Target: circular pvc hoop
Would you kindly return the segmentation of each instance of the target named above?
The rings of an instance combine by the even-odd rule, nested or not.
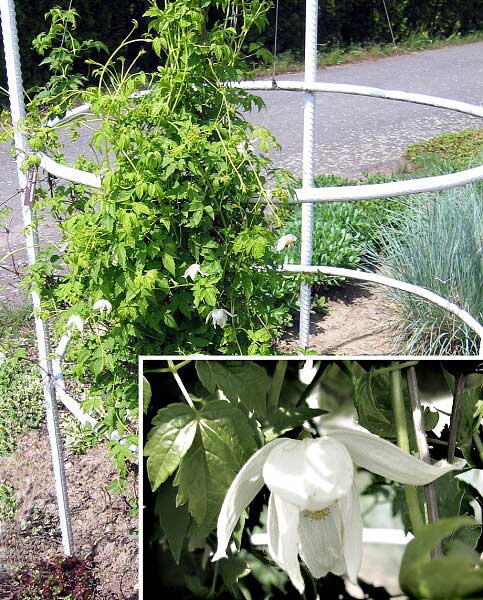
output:
[[[291,199],[289,203],[307,203],[369,200],[430,192],[441,191],[483,180],[483,165],[477,167],[456,172],[451,174],[378,184],[366,184],[349,186],[295,189],[296,198]],[[254,91],[282,91],[332,93],[370,97],[417,104],[462,113],[474,117],[483,118],[483,107],[469,103],[420,94],[363,86],[316,82],[308,84],[302,81],[280,81],[275,85],[270,81],[243,81],[227,83],[229,86]],[[42,167],[53,175],[94,188],[101,188],[101,176],[65,165],[59,163],[44,153],[39,153]],[[90,104],[84,104],[67,112],[64,117],[50,120],[47,125],[52,128],[89,112]],[[136,94],[137,97],[149,94],[149,89]]]
[[[483,326],[473,317],[469,313],[450,301],[424,288],[388,277],[374,273],[367,272],[335,267],[321,266],[308,266],[300,265],[286,264],[281,268],[282,272],[301,273],[315,274],[320,273],[328,275],[348,278],[376,283],[413,294],[439,306],[449,312],[453,314],[466,324],[469,328],[477,334],[480,340],[479,352],[478,356],[483,356]]]

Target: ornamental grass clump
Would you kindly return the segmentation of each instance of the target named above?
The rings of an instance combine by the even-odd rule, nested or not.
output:
[[[394,225],[380,229],[381,250],[380,269],[385,274],[428,289],[451,301],[467,311],[477,320],[481,322],[483,318],[483,207],[482,203],[483,189],[480,184],[472,184],[459,189],[407,200],[405,208],[394,221]],[[406,354],[477,354],[479,342],[476,334],[456,317],[439,307],[410,294],[394,290],[393,294],[398,304],[403,322],[403,339]]]

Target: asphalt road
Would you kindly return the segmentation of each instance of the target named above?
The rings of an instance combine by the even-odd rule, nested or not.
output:
[[[479,119],[444,110],[386,100],[324,93],[317,96],[317,127],[315,155],[317,173],[331,173],[348,176],[359,176],[365,171],[385,170],[400,159],[407,145],[442,133],[459,131],[469,127],[482,127]],[[323,69],[318,74],[318,81],[358,84],[422,93],[479,104],[483,104],[483,42],[456,46]],[[250,116],[253,121],[269,128],[283,147],[274,157],[276,162],[300,174],[302,161],[303,94],[296,92],[261,92],[267,108]],[[15,165],[5,144],[0,149],[0,207],[7,204],[16,210],[9,222],[9,235],[0,230],[0,260],[6,252],[22,244],[22,225],[19,213]],[[0,268],[0,300],[14,301],[20,297],[17,291],[18,280]],[[86,143],[81,140],[67,149],[70,156],[87,149]],[[302,79],[303,74],[282,75],[278,79]]]

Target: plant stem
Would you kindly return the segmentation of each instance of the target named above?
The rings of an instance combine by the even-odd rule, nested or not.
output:
[[[457,378],[453,395],[453,401],[450,422],[448,448],[448,462],[453,464],[455,453],[456,445],[459,423],[461,402],[465,386],[465,374],[460,373]]]
[[[410,449],[407,423],[406,418],[402,385],[402,376],[400,368],[391,372],[391,391],[392,403],[397,435],[398,446],[403,450],[409,453]],[[404,485],[404,489],[410,520],[414,535],[416,535],[424,525],[424,521],[421,513],[416,486]]]
[[[414,428],[420,459],[429,464],[431,463],[428,445],[423,420],[416,370],[414,366],[410,366],[407,372],[407,376],[409,396],[411,404]],[[427,510],[427,518],[429,524],[439,519],[436,491],[432,482],[424,487]],[[433,559],[442,556],[442,549],[440,543],[432,549],[431,555]]]
[[[413,367],[418,365],[419,361],[417,360],[405,361],[407,362],[395,363],[391,364],[391,366],[378,369],[374,369],[373,374],[378,375],[386,373],[391,373],[396,370],[402,370],[409,367]]]
[[[271,387],[269,392],[267,406],[268,412],[271,412],[277,408],[278,406],[280,395],[286,371],[288,365],[288,361],[284,360],[277,361],[272,381]]]
[[[480,457],[481,462],[483,463],[483,443],[480,437],[478,432],[475,432],[472,437]]]
[[[185,399],[190,407],[195,410],[194,404],[187,390],[182,381],[172,360],[168,360],[168,364],[171,371]]]

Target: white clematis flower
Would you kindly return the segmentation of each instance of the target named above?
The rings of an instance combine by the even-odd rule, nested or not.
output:
[[[205,321],[207,324],[210,319],[215,328],[218,326],[224,328],[228,321],[229,316],[233,317],[233,315],[224,309],[213,309],[207,316]]]
[[[287,572],[295,588],[303,594],[304,586],[298,556],[303,560],[314,577],[319,578],[331,572],[337,575],[347,574],[352,581],[356,582],[361,562],[363,529],[359,499],[354,483],[354,463],[386,478],[406,484],[425,485],[454,469],[460,469],[466,462],[459,460],[452,464],[443,461],[430,465],[403,451],[393,444],[362,429],[335,429],[317,439],[298,440],[278,438],[257,451],[242,468],[230,486],[220,512],[217,528],[218,547],[212,561],[225,557],[231,535],[243,511],[265,484],[271,492],[267,517],[268,550],[275,563]]]
[[[195,263],[191,265],[185,270],[183,277],[188,278],[192,278],[190,279],[194,281],[198,275],[205,276],[207,276],[207,273],[206,273],[201,270],[201,266],[197,263]]]
[[[104,299],[99,299],[101,300],[96,301],[93,306],[93,310],[97,310],[98,311],[102,314],[103,313],[109,314],[110,313],[112,309],[112,305],[108,300]]]
[[[297,239],[293,234],[286,234],[279,238],[279,239],[276,244],[276,247],[277,251],[282,251],[284,248],[292,246],[293,244]]]
[[[69,318],[66,325],[67,329],[71,331],[75,329],[77,329],[81,334],[83,331],[83,321],[81,317],[77,315],[73,315],[69,317]]]

